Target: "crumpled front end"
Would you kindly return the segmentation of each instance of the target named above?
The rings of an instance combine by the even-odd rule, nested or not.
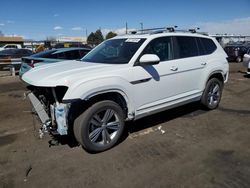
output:
[[[51,132],[52,134],[67,135],[68,133],[68,116],[70,105],[69,103],[62,103],[62,99],[66,92],[68,88],[64,86],[52,87],[44,87],[28,86],[31,91],[31,92],[27,94],[27,96],[31,102],[32,106],[33,106],[33,110],[38,116],[42,124],[41,129],[39,130],[47,131]],[[43,134],[41,131],[41,134]]]

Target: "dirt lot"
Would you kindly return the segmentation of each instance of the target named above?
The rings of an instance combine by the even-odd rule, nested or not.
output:
[[[80,147],[70,147],[67,139],[62,139],[58,146],[50,145],[52,138],[48,135],[42,139],[38,139],[34,124],[37,125],[37,121],[31,116],[29,100],[23,100],[23,95],[25,88],[19,80],[10,76],[0,77],[0,188],[11,187],[82,187],[159,187],[224,188],[250,188],[250,82],[250,78],[244,76],[241,64],[230,63],[231,72],[229,82],[225,87],[220,107],[213,111],[202,111],[197,104],[188,105],[161,113],[126,125],[128,134],[120,144],[108,151],[97,154],[89,154]]]

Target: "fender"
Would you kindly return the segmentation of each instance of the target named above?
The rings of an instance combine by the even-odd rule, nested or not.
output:
[[[130,120],[135,112],[135,108],[133,104],[135,104],[133,94],[130,83],[124,79],[120,77],[116,76],[111,76],[113,77],[104,77],[100,79],[90,80],[92,81],[83,82],[72,85],[67,91],[63,98],[63,102],[70,101],[79,99],[82,100],[87,100],[97,95],[105,93],[116,92],[122,95],[125,100],[127,104],[128,112],[128,116]]]

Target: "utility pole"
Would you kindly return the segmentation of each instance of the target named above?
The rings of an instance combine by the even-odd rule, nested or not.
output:
[[[125,26],[126,30],[125,32],[126,32],[127,35],[128,31],[128,26],[127,21]]]
[[[143,33],[143,22],[140,23],[141,27],[141,33]]]

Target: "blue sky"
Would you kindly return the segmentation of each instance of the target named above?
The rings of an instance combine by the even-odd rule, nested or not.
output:
[[[32,0],[2,0],[0,8],[0,30],[6,35],[20,35],[26,38],[39,39],[44,39],[49,36],[86,36],[86,28],[88,33],[100,28],[105,32],[112,30],[122,34],[126,21],[129,28],[140,29],[140,23],[143,23],[144,28],[167,26],[177,25],[181,28],[200,27],[202,30],[217,33],[247,34],[250,35],[250,0],[204,0],[188,0],[190,1],[178,0],[169,1],[165,0],[124,0],[120,1],[116,0],[97,1],[85,0],[44,0],[40,1]]]

